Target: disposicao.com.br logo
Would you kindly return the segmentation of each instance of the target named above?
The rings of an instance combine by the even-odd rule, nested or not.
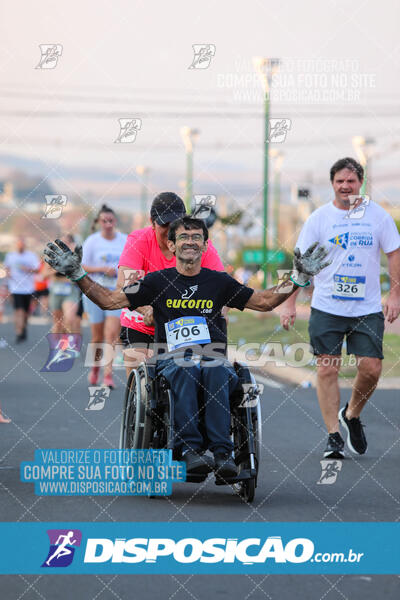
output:
[[[246,574],[253,573],[290,574],[334,573],[351,574],[398,574],[398,558],[400,551],[400,523],[386,522],[217,522],[162,522],[99,522],[48,522],[0,523],[0,537],[6,550],[0,562],[0,573],[76,574],[103,573],[167,574],[176,573],[211,574]],[[29,539],[29,552],[20,551],[26,544]]]
[[[87,540],[84,558],[84,563],[158,563],[168,559],[181,564],[206,563],[210,564],[223,563],[242,563],[244,566],[269,562],[298,564],[310,561],[319,563],[360,562],[363,553],[356,553],[351,549],[346,552],[324,553],[320,552],[314,553],[315,549],[313,541],[307,538],[295,538],[284,543],[281,536],[270,536],[265,539],[259,538],[246,538],[240,540],[236,538],[210,538],[202,540],[197,538],[188,537],[177,540],[169,538],[117,538],[113,539],[103,538],[91,538]]]
[[[75,547],[79,547],[81,543],[82,535],[81,531],[76,529],[67,530],[61,529],[52,529],[47,531],[48,537],[49,535],[50,546],[47,557],[41,567],[66,567],[70,565],[74,557]]]

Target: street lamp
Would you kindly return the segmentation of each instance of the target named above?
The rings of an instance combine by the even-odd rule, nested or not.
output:
[[[370,170],[370,162],[372,155],[371,150],[376,141],[372,138],[366,138],[362,136],[354,136],[352,139],[352,143],[358,159],[360,163],[364,169],[364,179],[360,191],[361,194],[365,194],[367,190],[367,186],[369,191],[371,187],[370,182],[370,178],[367,185],[367,177]]]
[[[270,237],[270,241],[274,244],[276,249],[278,249],[279,243],[279,222],[280,200],[280,180],[282,165],[284,157],[284,153],[282,151],[275,149],[271,149],[269,153],[273,161],[274,183],[274,191],[273,214],[273,229],[272,240]]]
[[[264,274],[263,281],[263,289],[267,288],[267,276],[268,272],[267,255],[267,238],[268,216],[268,186],[269,164],[268,160],[269,148],[269,124],[270,102],[270,90],[272,77],[279,67],[280,60],[275,58],[267,59],[269,58],[255,57],[253,60],[254,67],[259,75],[263,85],[264,91],[264,112],[265,116],[264,123],[264,170],[263,193],[263,270]]]
[[[198,129],[193,129],[187,126],[180,128],[180,131],[184,145],[186,153],[186,176],[185,197],[184,199],[187,213],[190,213],[191,209],[193,180],[193,153],[194,143],[200,133]]]
[[[136,172],[141,178],[141,184],[140,205],[140,209],[142,216],[142,223],[144,227],[147,215],[147,196],[148,186],[147,177],[150,171],[150,168],[140,165],[136,167]]]

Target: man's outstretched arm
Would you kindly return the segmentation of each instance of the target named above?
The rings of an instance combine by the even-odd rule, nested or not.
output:
[[[271,311],[290,297],[298,288],[296,285],[289,280],[271,288],[261,291],[254,291],[254,292],[246,304],[245,307],[249,309],[264,312]],[[284,292],[282,288],[286,289]]]
[[[91,280],[82,266],[82,247],[77,245],[73,253],[65,243],[58,239],[53,243],[48,243],[44,251],[44,260],[58,272],[68,277],[71,281],[75,282],[86,296],[104,310],[111,310],[129,307],[130,303],[125,293],[121,290],[116,290],[112,291]]]
[[[129,301],[125,293],[121,289],[114,290],[110,290],[93,281],[88,275],[75,282],[87,297],[104,310],[115,310],[129,307],[130,305]]]
[[[244,307],[254,310],[265,312],[272,310],[290,297],[301,287],[305,287],[311,284],[309,279],[331,263],[331,261],[323,262],[329,252],[323,247],[316,243],[311,246],[302,254],[297,247],[294,251],[293,269],[289,280],[284,281],[274,287],[261,291],[255,291]]]

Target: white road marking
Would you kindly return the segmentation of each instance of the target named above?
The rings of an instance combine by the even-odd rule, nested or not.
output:
[[[286,386],[282,383],[280,383],[270,378],[268,378],[258,374],[254,374],[256,381],[271,388],[280,389],[284,388]]]

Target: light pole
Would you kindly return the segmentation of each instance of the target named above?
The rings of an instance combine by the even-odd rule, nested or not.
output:
[[[193,129],[187,126],[180,128],[180,130],[186,153],[186,176],[185,197],[184,199],[187,213],[189,214],[191,210],[191,206],[193,189],[193,153],[194,143],[200,133],[198,129]]]
[[[147,177],[150,171],[150,168],[140,165],[136,167],[136,172],[141,178],[141,184],[140,205],[140,209],[142,216],[142,225],[144,226],[146,222],[147,212],[147,196],[148,186]]]
[[[365,194],[366,192],[370,193],[371,189],[371,184],[369,175],[370,173],[370,162],[372,155],[371,149],[375,142],[374,138],[366,138],[362,136],[353,136],[352,141],[353,147],[355,151],[360,162],[364,169],[364,179],[360,191],[361,194]]]
[[[274,243],[276,249],[278,249],[279,243],[279,223],[280,201],[280,182],[281,170],[284,157],[284,153],[280,151],[275,149],[270,149],[270,155],[273,160],[274,182],[274,193],[273,216],[273,234],[272,243]]]
[[[268,205],[268,187],[269,165],[268,159],[269,153],[269,135],[270,89],[272,77],[279,67],[280,60],[275,58],[271,59],[259,57],[253,59],[254,66],[263,84],[264,92],[264,170],[263,193],[263,270],[264,274],[263,281],[263,289],[267,288],[268,265],[267,260],[268,256],[267,249]]]

